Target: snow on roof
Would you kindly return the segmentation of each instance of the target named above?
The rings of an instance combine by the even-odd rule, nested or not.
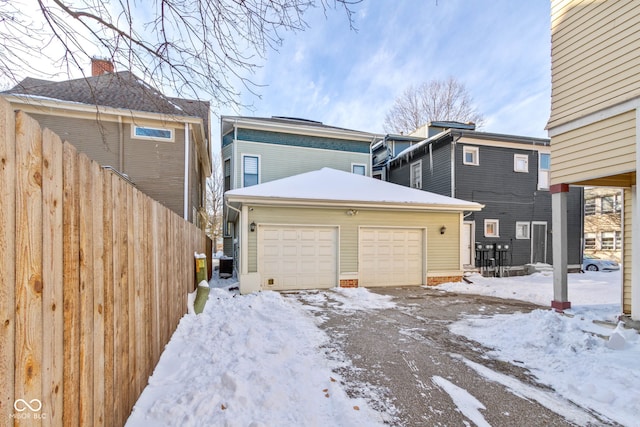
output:
[[[484,206],[478,203],[466,201],[399,185],[351,173],[328,168],[321,169],[253,186],[227,191],[224,196],[231,201],[241,201],[247,198],[296,200],[301,201],[322,201],[345,202],[367,204],[381,204],[439,208],[450,208],[458,210],[479,210]]]

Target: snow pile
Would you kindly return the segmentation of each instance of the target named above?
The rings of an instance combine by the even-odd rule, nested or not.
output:
[[[314,291],[301,293],[299,298],[306,302],[315,306],[322,306],[347,313],[364,310],[370,310],[391,309],[396,307],[396,303],[392,301],[393,297],[370,292],[365,288],[335,288],[320,292]],[[314,311],[314,308],[306,308]]]
[[[468,316],[450,327],[451,331],[476,341],[492,349],[486,356],[509,362],[529,369],[539,382],[551,387],[560,395],[584,407],[590,408],[623,425],[637,425],[640,408],[640,372],[637,368],[640,357],[640,342],[636,330],[626,330],[620,324],[614,329],[596,324],[593,320],[614,320],[620,312],[620,273],[589,273],[569,275],[569,298],[574,306],[565,316],[548,309],[540,309],[526,314],[498,315],[488,318],[481,315]],[[473,277],[474,284],[449,284],[438,287],[457,292],[467,292],[473,290],[480,294],[522,299],[548,305],[553,295],[551,277],[540,275],[503,279],[492,279]]]
[[[185,315],[167,346],[147,386],[135,406],[126,426],[208,426],[335,425],[337,419],[345,426],[382,425],[382,416],[370,408],[364,399],[351,399],[346,394],[337,375],[331,371],[340,361],[329,361],[320,348],[328,343],[328,337],[315,326],[313,319],[299,304],[274,292],[265,292],[244,296],[238,296],[214,287],[202,315]]]

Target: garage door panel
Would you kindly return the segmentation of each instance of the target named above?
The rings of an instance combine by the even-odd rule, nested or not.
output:
[[[259,263],[258,268],[265,288],[274,290],[328,288],[336,285],[337,275],[337,227],[279,226],[261,225],[258,230],[258,255]],[[270,280],[274,285],[269,285]]]
[[[419,228],[411,229],[389,229],[372,227],[360,229],[359,246],[359,281],[362,286],[391,286],[418,285],[422,284],[423,278],[424,259],[423,230]]]

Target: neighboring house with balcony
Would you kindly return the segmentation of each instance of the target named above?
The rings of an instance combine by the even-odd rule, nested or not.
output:
[[[390,134],[386,134],[382,140],[373,145],[371,162],[372,166],[372,177],[388,182],[389,172],[389,164],[390,160],[409,147],[424,140],[425,137]]]
[[[167,97],[129,72],[116,72],[109,61],[93,59],[91,77],[62,81],[54,81],[26,78],[11,89],[0,94],[17,110],[22,110],[37,120],[41,126],[50,129],[90,158],[126,178],[141,191],[163,204],[180,216],[202,228],[206,225],[205,210],[206,179],[212,172],[209,127],[209,102]]]
[[[584,234],[584,253],[605,259],[611,259],[621,262],[622,238],[622,191],[614,188],[600,187],[586,187],[585,192],[585,198],[584,213],[585,217]]]
[[[447,196],[479,203],[485,206],[481,211],[468,212],[463,218],[461,244],[461,257],[467,269],[490,266],[492,257],[504,268],[500,272],[508,274],[523,274],[525,264],[552,263],[551,196],[549,192],[550,147],[548,139],[525,137],[476,131],[473,124],[449,122],[433,122],[411,135],[421,137],[422,141],[409,146],[390,160],[388,166],[388,181],[395,183]],[[568,207],[570,233],[569,246],[569,263],[574,270],[579,270],[581,262],[582,212],[582,189],[571,188]]]
[[[640,320],[640,196],[637,189],[637,166],[640,161],[640,78],[640,3],[633,0],[603,1],[551,0],[551,41],[552,79],[551,114],[547,127],[551,142],[553,161],[551,168],[551,186],[554,214],[554,298],[552,306],[560,311],[571,306],[568,296],[566,267],[567,261],[567,224],[566,207],[569,185],[597,187],[617,187],[623,189],[622,260],[622,312],[635,320]]]
[[[383,137],[381,135],[336,127],[327,125],[317,121],[285,117],[267,117],[222,116],[220,122],[221,149],[224,177],[224,191],[247,187],[318,170],[325,167],[371,177],[371,147]],[[239,216],[232,206],[227,205],[224,210],[224,254],[237,258],[240,233],[238,226]]]

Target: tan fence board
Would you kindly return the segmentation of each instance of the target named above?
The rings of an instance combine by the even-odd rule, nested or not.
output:
[[[104,239],[103,184],[105,174],[100,166],[95,162],[91,162],[90,166],[92,202],[92,236],[93,280],[93,304],[92,308],[93,322],[93,426],[105,426],[104,402],[105,398],[105,357],[104,338],[105,334],[104,313],[104,275],[105,269],[103,257],[105,244]]]
[[[0,372],[4,373],[0,377],[0,417],[5,420],[13,413],[14,395],[15,331],[15,189],[15,135],[14,112],[8,103],[1,101],[0,106],[0,183],[0,247],[0,303]]]
[[[104,425],[109,426],[116,425],[114,417],[114,389],[117,385],[114,381],[115,358],[114,343],[114,273],[113,264],[114,232],[113,223],[114,211],[111,172],[103,172],[103,267],[104,283],[103,287],[104,299],[104,380]]]
[[[64,161],[63,180],[63,269],[64,291],[63,297],[64,303],[64,354],[63,377],[64,390],[63,401],[63,421],[65,426],[77,426],[79,422],[79,412],[80,360],[79,353],[80,339],[80,295],[79,291],[80,281],[79,234],[79,198],[78,155],[76,149],[71,145],[65,142],[63,152]]]
[[[45,273],[43,277],[43,322],[45,326],[43,330],[43,374],[42,407],[46,417],[42,420],[42,424],[54,426],[57,422],[62,420],[63,404],[64,327],[63,244],[63,146],[59,137],[46,128],[43,133],[43,269]]]
[[[16,347],[15,370],[15,398],[30,402],[34,399],[42,399],[42,371],[43,339],[42,296],[43,287],[42,276],[42,135],[37,122],[19,111],[16,115],[16,275],[16,333],[15,340],[21,344]],[[40,425],[40,421],[31,418],[24,420],[24,425]]]

